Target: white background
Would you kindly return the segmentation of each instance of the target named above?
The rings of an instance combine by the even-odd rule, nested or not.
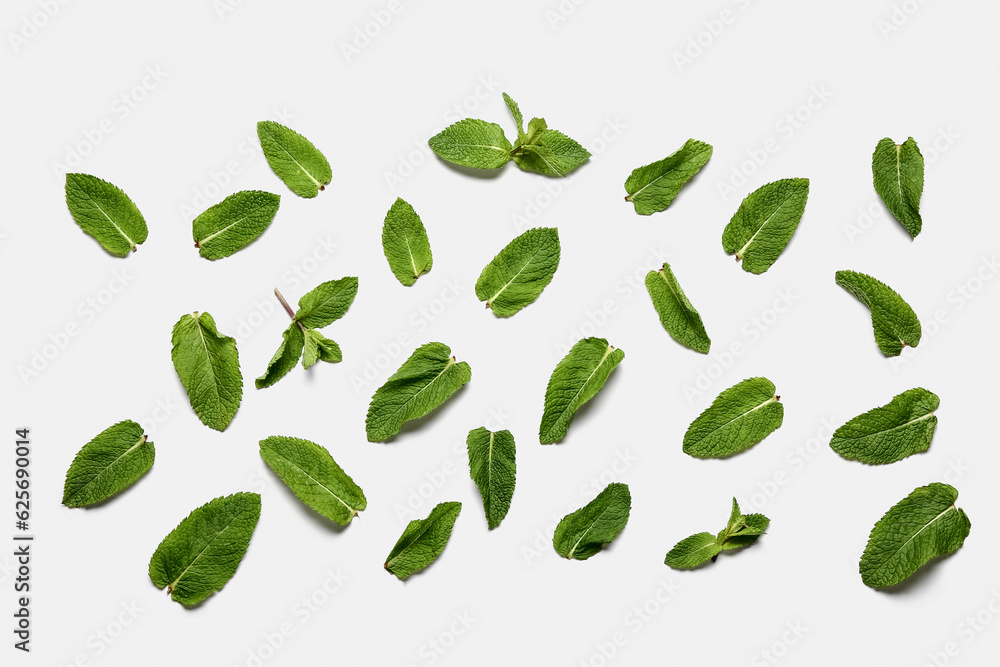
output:
[[[12,558],[2,555],[3,664],[303,665],[718,664],[877,665],[988,664],[1000,646],[997,550],[996,333],[996,253],[996,3],[893,2],[589,2],[423,3],[329,3],[289,1],[67,2],[46,19],[37,0],[4,5],[3,77],[6,109],[0,258],[5,314],[1,536],[12,533],[13,429],[31,427],[34,451],[33,653],[11,649]],[[188,611],[150,584],[146,563],[158,543],[190,510],[221,494],[260,491],[264,509],[248,553],[225,590]],[[974,526],[964,548],[890,593],[869,590],[856,568],[872,524],[895,502],[931,480],[952,482]],[[590,148],[595,157],[566,180],[550,180],[509,166],[497,175],[477,178],[430,156],[425,141],[452,121],[469,115],[500,123],[515,136],[500,91]],[[246,387],[241,409],[225,434],[209,430],[192,413],[170,362],[170,327],[192,310],[209,311],[222,332],[237,336]],[[442,408],[385,445],[366,442],[363,421],[370,395],[418,344],[441,340],[473,368],[473,381]],[[940,424],[930,451],[884,468],[843,461],[827,447],[830,429],[916,385],[940,395]],[[293,302],[318,283],[347,275],[360,276],[360,295],[345,317],[323,331],[343,347],[343,363],[296,370],[270,390],[253,389],[288,322],[270,293],[276,286]],[[748,452],[726,461],[696,461],[680,451],[684,429],[720,390],[754,374],[775,382],[787,412],[782,428]],[[258,458],[257,441],[273,433],[305,437],[324,445],[365,490],[370,504],[358,521],[339,531],[299,502]],[[721,250],[720,232],[747,192],[784,176],[812,179],[801,227],[776,264],[761,277],[745,273]],[[79,447],[122,418],[143,421],[158,453],[152,472],[115,500],[90,511],[60,506],[64,473]],[[473,295],[478,271],[526,225],[558,226],[563,257],[555,279],[535,303],[509,320],[497,320]],[[625,360],[559,446],[539,446],[536,435],[547,377],[570,344],[594,332],[626,351]],[[64,205],[62,165],[109,179],[133,197],[149,224],[149,239],[128,259],[113,258],[75,226]],[[192,247],[190,221],[202,209],[239,189],[266,189],[282,195],[280,214],[259,241],[228,259],[208,263]],[[878,201],[871,184],[870,153],[883,136],[917,139],[927,161],[922,234],[913,242]],[[630,523],[610,548],[586,562],[564,562],[550,547],[553,524],[613,479],[628,483],[634,499]],[[925,324],[921,345],[900,361],[881,357],[864,307],[834,284],[833,273],[842,267],[873,273],[903,294]],[[463,448],[468,430],[501,421],[518,439],[518,484],[508,518],[489,533]],[[333,163],[333,185],[313,201],[296,198],[271,172],[256,146],[255,122],[276,117],[309,137]],[[665,157],[691,136],[713,144],[715,156],[666,212],[640,218],[622,199],[624,179],[634,167]],[[734,495],[773,519],[760,543],[695,572],[675,573],[662,564],[665,551],[689,533],[723,528]],[[465,503],[450,543],[436,564],[402,584],[381,567],[404,525],[446,499]],[[430,234],[435,268],[409,289],[396,283],[380,251],[381,220],[397,195],[414,205]],[[640,280],[668,258],[714,340],[709,357],[677,346],[662,329]],[[105,292],[118,271],[125,273],[125,289]],[[366,25],[375,36],[344,52]],[[332,573],[345,580],[332,595],[323,591]]]

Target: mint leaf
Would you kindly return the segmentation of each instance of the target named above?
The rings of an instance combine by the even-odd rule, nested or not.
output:
[[[937,417],[933,414],[939,405],[939,397],[926,389],[914,388],[897,395],[888,404],[871,410],[852,419],[835,431],[830,442],[830,447],[844,458],[874,465],[892,463],[928,449],[937,425]]]
[[[184,315],[173,327],[171,357],[178,376],[187,392],[192,408],[204,424],[216,430],[224,431],[235,415],[241,403],[243,384],[235,338],[219,334],[211,314],[196,312],[190,315]]]
[[[666,210],[683,187],[710,159],[714,148],[710,145],[690,138],[682,147],[664,159],[635,169],[627,179],[624,186],[627,193],[625,200],[633,203],[636,214],[647,215]]]
[[[186,606],[198,604],[225,586],[235,573],[247,549],[260,515],[261,502],[259,493],[237,493],[229,496],[219,497],[194,510],[172,531],[163,539],[150,559],[149,574],[151,581],[160,589],[166,588],[172,599]]]
[[[551,129],[543,129],[546,122],[542,119],[533,119],[523,143],[512,151],[512,157],[518,167],[524,171],[533,172],[549,176],[564,177],[588,160],[591,154],[577,142],[558,131]],[[534,133],[531,125],[538,121]]]
[[[958,494],[954,487],[940,482],[918,488],[886,512],[873,528],[859,564],[860,573],[864,584],[875,589],[895,585],[905,580],[933,558],[953,553],[961,547],[970,531],[971,523],[964,511],[955,506]]]
[[[358,277],[346,277],[337,280],[333,280],[322,283],[298,300],[298,309],[292,318],[307,328],[319,328],[324,327],[341,318],[348,310],[356,296],[358,289]]]
[[[666,554],[664,563],[673,569],[691,569],[715,558],[722,550],[715,535],[707,532],[702,532],[683,539],[679,542]]]
[[[586,560],[603,549],[604,545],[613,541],[625,527],[628,521],[631,507],[631,498],[628,486],[622,483],[611,483],[592,501],[580,509],[565,516],[556,527],[552,543],[557,553],[567,559]]]
[[[398,197],[385,217],[382,233],[383,252],[395,277],[405,286],[413,285],[419,276],[430,271],[433,263],[432,255],[426,231],[419,217],[410,204]]]
[[[329,163],[323,154],[307,139],[293,130],[273,121],[262,121],[257,123],[257,131],[263,152],[274,173],[298,196],[306,198],[314,197],[329,184],[332,178],[332,171]]]
[[[721,551],[735,549],[751,545],[765,532],[771,522],[766,516],[759,514],[742,514],[737,501],[733,497],[731,514],[725,529],[716,535],[706,532],[696,534],[682,540],[665,555],[665,564],[674,569],[692,569],[710,560],[714,562]]]
[[[515,440],[509,430],[493,432],[481,427],[469,432],[467,442],[471,477],[480,491],[489,528],[491,530],[499,525],[509,510],[516,482]]]
[[[698,458],[725,458],[741,452],[758,443],[782,424],[783,416],[783,406],[775,392],[775,386],[767,378],[755,377],[743,381],[725,390],[713,401],[712,405],[699,415],[688,428],[683,440],[683,452]]]
[[[891,138],[885,138],[878,142],[872,157],[873,180],[875,189],[886,206],[893,215],[906,229],[913,239],[921,232],[922,220],[919,211],[919,205],[922,193],[924,176],[924,160],[914,139],[910,137],[902,144],[897,146]]]
[[[403,533],[390,552],[384,565],[385,569],[403,581],[413,573],[425,568],[437,559],[444,549],[451,535],[453,527],[462,507],[461,502],[445,502],[436,505],[426,519],[410,521]]]
[[[366,508],[366,499],[362,491],[334,460],[328,450],[313,442],[293,437],[271,436],[259,442],[261,457],[267,464],[295,494],[299,499],[321,515],[342,526],[349,524],[358,513]]]
[[[298,322],[293,321],[282,334],[282,341],[269,363],[265,372],[255,380],[255,388],[260,389],[272,386],[294,368],[303,352],[303,348],[305,344],[305,332]]]
[[[107,252],[119,257],[125,257],[147,239],[148,232],[145,220],[132,200],[118,187],[93,175],[78,173],[67,173],[65,183],[66,203],[73,218],[83,231],[95,238]]]
[[[101,432],[86,444],[76,455],[67,472],[64,487],[63,504],[69,507],[81,507],[101,502],[119,493],[133,484],[148,472],[153,465],[155,453],[153,443],[147,439],[141,426],[135,422],[126,420],[115,424]]]
[[[514,120],[517,127],[517,139],[519,143],[523,141],[525,136],[523,128],[523,118],[521,113],[517,104],[505,91],[502,95],[504,101]]]
[[[464,119],[453,124],[429,140],[429,146],[440,158],[458,165],[481,169],[497,169],[509,162],[511,146],[499,125],[476,119]]]
[[[278,195],[262,191],[241,191],[232,195],[200,214],[193,222],[193,238],[201,256],[212,261],[229,256],[253,242],[264,232],[273,219],[278,209],[280,199]]]
[[[501,317],[511,316],[535,300],[554,277],[560,258],[560,247],[557,229],[551,228],[535,228],[523,233],[502,249],[482,271],[475,288],[477,298],[493,310],[494,314]]]
[[[648,272],[645,281],[646,287],[664,328],[675,341],[695,351],[708,354],[711,342],[706,332],[700,315],[688,299],[679,284],[668,263],[664,262],[661,270]]]
[[[471,369],[466,362],[456,362],[449,347],[441,343],[431,342],[419,347],[386,382],[373,395],[366,418],[366,429],[368,440],[372,442],[385,441],[397,434],[405,422],[425,416],[443,403],[464,384],[471,380]]]
[[[871,276],[853,271],[842,270],[835,273],[835,282],[871,309],[872,324],[876,342],[884,356],[898,356],[906,345],[917,347],[921,337],[921,325],[914,311],[894,290]]]
[[[342,353],[340,347],[336,342],[325,337],[320,333],[312,329],[307,329],[305,332],[304,346],[302,354],[303,367],[307,369],[319,361],[331,363],[339,363],[342,359]]]
[[[735,254],[737,262],[743,260],[743,270],[756,274],[764,273],[777,259],[793,235],[803,214],[809,190],[809,180],[802,178],[778,180],[763,186],[746,197],[723,232],[722,243],[727,254]]]
[[[557,365],[551,376],[546,389],[544,410],[539,430],[540,444],[550,444],[558,442],[565,437],[577,410],[599,392],[612,372],[624,358],[624,351],[609,345],[606,339],[591,337],[579,340]]]

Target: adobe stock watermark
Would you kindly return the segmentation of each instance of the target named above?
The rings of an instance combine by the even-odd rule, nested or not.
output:
[[[545,12],[545,18],[551,28],[554,30],[567,21],[574,15],[579,7],[587,3],[589,0],[561,0],[559,3]]]
[[[146,66],[143,74],[137,79],[136,83],[115,97],[109,104],[109,113],[93,124],[81,131],[79,138],[66,146],[61,160],[53,160],[52,169],[56,178],[61,180],[67,173],[79,169],[86,159],[127,119],[148,99],[152,92],[158,89],[170,74],[159,64]]]
[[[137,621],[144,611],[134,600],[130,602],[122,602],[117,610],[111,613],[111,618],[88,636],[85,642],[85,650],[77,653],[71,660],[61,663],[71,667],[90,667],[101,663],[96,660],[113,647],[121,638]]]
[[[468,610],[453,613],[451,618],[440,632],[420,645],[417,650],[417,655],[421,662],[409,662],[407,667],[417,667],[421,664],[426,665],[432,665],[438,662],[462,637],[466,636],[478,621]]]
[[[39,0],[36,4],[37,9],[23,16],[16,31],[8,31],[8,41],[13,52],[17,53],[39,34],[40,34],[71,0]]]
[[[746,150],[746,159],[731,168],[728,178],[717,182],[717,190],[722,200],[727,201],[729,197],[748,183],[748,179],[755,174],[768,162],[770,158],[781,150],[783,144],[794,137],[835,94],[825,84],[812,85],[800,104],[778,118],[774,125],[774,133],[759,144]]]
[[[735,23],[743,11],[751,6],[753,0],[731,0],[736,9],[726,8],[722,9],[717,16],[703,21],[702,28],[688,38],[683,48],[673,51],[672,57],[678,72],[682,72],[684,68],[693,65],[706,51],[712,47],[728,28]]]
[[[785,623],[785,629],[776,640],[753,655],[750,661],[750,667],[771,667],[780,663],[787,657],[793,647],[797,645],[809,629],[799,621],[790,621]]]
[[[673,601],[681,587],[671,578],[657,580],[655,587],[650,595],[636,604],[624,614],[620,627],[595,643],[593,649],[589,655],[579,660],[578,667],[605,667],[618,656],[634,637],[640,633]]]
[[[889,14],[879,19],[875,24],[884,40],[889,40],[892,35],[897,32],[911,20],[928,0],[904,0],[901,2],[893,3]]]
[[[963,649],[972,644],[987,628],[991,626],[1000,613],[1000,585],[991,589],[989,598],[976,609],[968,613],[955,627],[953,634],[953,638],[946,641],[936,649],[926,652],[926,659],[920,667],[945,667],[952,664],[962,655]]]
[[[404,10],[405,6],[402,0],[388,0],[383,7],[370,11],[370,18],[362,24],[355,26],[352,36],[349,40],[340,42],[339,47],[346,62],[350,63],[372,44],[386,30],[396,17]]]
[[[246,3],[246,0],[213,0],[212,7],[215,12],[217,17],[220,21],[224,20],[227,16],[235,11]]]

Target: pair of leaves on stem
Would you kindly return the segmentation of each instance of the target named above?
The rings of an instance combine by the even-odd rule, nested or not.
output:
[[[698,458],[725,458],[743,451],[754,445],[781,426],[783,419],[783,406],[775,392],[775,385],[765,377],[754,377],[743,381],[723,391],[704,412],[692,422],[684,436],[683,452]]]
[[[870,309],[875,341],[885,357],[900,356],[904,346],[917,347],[921,337],[921,325],[914,311],[900,295],[888,286],[869,275],[853,271],[842,270],[835,273],[836,283],[858,299]]]
[[[621,483],[611,483],[592,501],[580,509],[565,516],[556,527],[553,538],[553,546],[559,555],[568,559],[586,560],[602,550],[605,545],[613,541],[625,527],[629,518],[631,506],[631,497],[628,485]]]
[[[938,421],[934,413],[939,405],[939,397],[924,388],[914,388],[895,396],[888,404],[873,409],[852,419],[836,430],[831,438],[830,447],[844,458],[874,465],[888,464],[927,450],[931,443]]]
[[[80,173],[67,173],[65,180],[65,193],[67,206],[73,218],[83,231],[92,236],[109,253],[118,257],[125,257],[147,239],[148,231],[144,218],[132,200],[117,186],[92,175]]]
[[[663,327],[675,341],[688,348],[704,354],[709,353],[711,341],[706,331],[700,315],[688,299],[672,271],[668,263],[664,262],[660,270],[650,271],[645,278],[646,287]]]
[[[442,404],[463,385],[471,380],[471,367],[465,362],[457,362],[448,346],[438,342],[430,342],[419,347],[384,384],[377,389],[371,400],[366,418],[366,431],[368,440],[372,442],[382,442],[396,435],[407,421],[423,417]]]
[[[550,377],[545,394],[544,409],[539,429],[540,444],[557,443],[565,437],[577,411],[600,391],[613,371],[624,358],[624,351],[609,345],[606,339],[592,337],[579,340],[557,365]]]
[[[560,258],[560,246],[557,229],[553,228],[535,228],[525,232],[506,245],[482,271],[475,285],[476,297],[498,316],[509,317],[534,301],[551,281],[557,269]]]
[[[778,258],[792,237],[804,212],[809,190],[809,180],[804,178],[779,180],[765,185],[748,195],[742,202],[723,232],[722,243],[726,254],[735,255],[737,261],[741,261],[744,270],[758,275],[768,270]]]
[[[315,330],[326,326],[339,319],[347,312],[357,293],[359,280],[355,277],[346,277],[341,279],[324,282],[299,299],[297,311],[293,312],[276,288],[275,295],[293,320],[282,335],[282,342],[270,361],[264,374],[255,380],[256,389],[260,389],[272,386],[293,369],[301,357],[303,367],[307,369],[319,361],[334,363],[342,361],[342,353],[338,344]]]
[[[456,520],[462,508],[462,503],[453,501],[437,504],[425,519],[410,521],[386,558],[384,568],[402,581],[412,574],[427,567],[437,559],[443,551],[450,537]]]
[[[922,226],[922,219],[919,212],[919,205],[922,194],[924,171],[924,160],[914,139],[910,137],[902,144],[897,144],[889,137],[879,140],[872,157],[873,184],[876,191],[888,209],[914,239],[920,233]]]
[[[933,558],[953,553],[962,546],[971,529],[971,523],[964,511],[956,506],[958,492],[954,487],[943,483],[933,483],[916,489],[905,498],[888,510],[873,528],[859,564],[862,580],[868,587],[879,588],[896,585],[907,579]]]
[[[153,443],[149,441],[138,423],[128,420],[117,423],[101,432],[79,450],[66,474],[62,503],[68,507],[82,507],[99,503],[125,490],[146,474],[152,467],[155,455]]]
[[[204,424],[218,431],[224,431],[236,414],[242,399],[243,382],[235,339],[220,333],[211,314],[195,312],[184,316],[173,326],[171,358],[178,376],[187,393],[192,408]]]
[[[499,525],[509,510],[516,482],[516,454],[514,436],[507,430],[493,432],[483,427],[470,431],[467,438],[470,474],[480,491],[489,529],[491,530]]]
[[[627,193],[625,201],[633,203],[635,212],[641,215],[650,215],[667,209],[687,182],[696,175],[712,156],[713,146],[690,138],[681,148],[662,160],[635,169],[626,180],[624,186]]]
[[[441,158],[449,162],[463,166],[481,169],[499,169],[512,159],[521,170],[550,176],[563,177],[578,167],[590,157],[590,153],[578,143],[560,132],[549,128],[543,118],[532,118],[525,131],[522,114],[516,102],[503,92],[504,100],[517,126],[517,141],[512,145],[499,125],[477,119],[464,119],[449,126],[429,140],[430,147]]]
[[[665,556],[665,564],[674,569],[691,569],[709,561],[715,562],[718,554],[725,550],[735,549],[751,545],[765,532],[771,520],[762,514],[742,514],[737,501],[733,498],[731,514],[726,528],[716,535],[708,532],[697,533],[678,542]]]

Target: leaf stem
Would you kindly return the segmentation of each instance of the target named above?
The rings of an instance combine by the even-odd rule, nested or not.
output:
[[[289,316],[294,322],[295,319],[295,313],[290,306],[278,289],[274,287],[274,293],[277,298]]]

